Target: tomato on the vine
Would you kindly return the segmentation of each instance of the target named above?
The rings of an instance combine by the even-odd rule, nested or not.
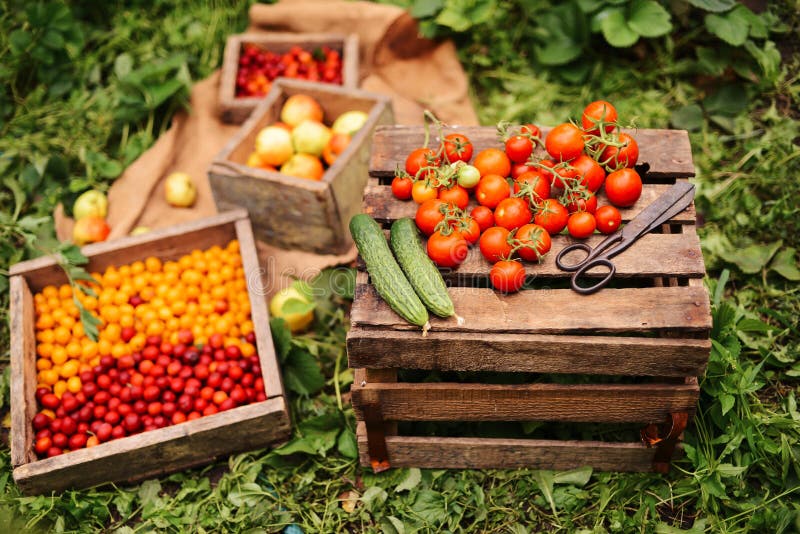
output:
[[[597,230],[604,234],[610,234],[617,230],[621,223],[621,215],[618,209],[610,205],[598,207],[595,213],[595,217],[597,226]]]
[[[543,174],[535,170],[523,174],[514,182],[514,191],[516,195],[522,192],[526,195],[530,194],[533,197],[532,200],[538,203],[550,197],[551,189],[549,181],[545,178]]]
[[[427,244],[427,252],[430,257],[438,266],[454,268],[461,264],[466,259],[468,252],[468,243],[461,233],[456,231],[451,231],[447,234],[444,234],[440,231],[435,231],[429,238]]]
[[[596,228],[596,221],[593,214],[583,211],[579,211],[570,215],[567,226],[569,232],[572,237],[581,239],[589,237],[593,233]]]
[[[524,199],[519,197],[511,197],[502,200],[497,206],[494,213],[495,225],[511,230],[518,228],[530,222],[532,217],[528,202]]]
[[[417,177],[417,174],[422,168],[430,166],[438,166],[439,162],[438,158],[433,150],[429,148],[417,148],[408,155],[405,164],[405,169],[407,173],[413,177]]]
[[[552,243],[549,233],[542,227],[536,224],[526,224],[518,229],[514,237],[520,247],[516,251],[522,259],[529,261],[537,261],[550,250]]]
[[[606,195],[609,201],[616,206],[623,207],[628,207],[633,205],[641,195],[642,191],[642,181],[640,175],[634,170],[629,168],[625,168],[609,174],[606,179],[605,186]]]
[[[594,214],[597,208],[597,198],[594,194],[589,192],[585,196],[579,192],[575,191],[567,196],[568,202],[566,206],[569,213],[573,213],[579,211],[585,211]]]
[[[539,127],[533,124],[523,124],[520,129],[520,135],[528,135],[533,138],[541,138],[541,131]]]
[[[453,204],[461,209],[466,209],[469,202],[469,194],[464,188],[456,184],[449,188],[440,187],[438,198],[446,202]]]
[[[511,169],[511,162],[505,152],[496,148],[488,148],[479,152],[474,159],[473,164],[480,172],[481,176],[493,174],[503,177],[509,176]]]
[[[456,232],[460,232],[466,241],[471,245],[475,244],[481,236],[481,229],[478,223],[471,217],[465,217],[455,222],[452,226]]]
[[[516,180],[522,175],[527,172],[534,171],[538,171],[537,167],[531,164],[525,163],[519,164],[513,164],[511,170],[511,177]]]
[[[533,143],[529,138],[521,135],[516,135],[509,138],[505,143],[505,152],[509,159],[514,163],[524,163],[530,156],[533,150]]]
[[[479,246],[482,254],[489,262],[493,263],[509,258],[512,250],[512,246],[509,242],[510,231],[500,226],[494,226],[484,231],[479,240]]]
[[[548,134],[545,139],[545,148],[549,155],[557,161],[569,161],[577,157],[583,152],[584,146],[584,134],[581,129],[570,123],[563,123],[553,128]]]
[[[472,189],[477,185],[481,177],[480,172],[476,167],[468,164],[464,164],[459,167],[457,171],[457,184],[467,189]]]
[[[421,180],[414,183],[412,187],[412,198],[416,203],[420,204],[428,200],[438,198],[438,188],[433,186],[425,180]]]
[[[396,176],[393,180],[391,186],[392,192],[395,197],[401,200],[407,200],[411,198],[412,194],[412,189],[414,182],[410,178],[402,176]]]
[[[627,167],[628,168],[633,167],[638,160],[639,154],[638,144],[633,137],[625,133],[620,133],[618,137],[618,141],[622,146],[619,147],[610,145],[606,146],[600,157],[600,162],[608,168],[613,170]]]
[[[606,133],[612,132],[616,126],[617,116],[617,111],[611,103],[602,100],[598,100],[587,105],[582,114],[582,124],[583,128],[588,134],[595,135],[599,135],[600,131],[600,122],[604,122],[604,129]]]
[[[534,223],[544,228],[551,236],[559,233],[566,227],[569,217],[569,212],[562,204],[555,199],[547,199],[542,204],[534,217]]]
[[[602,185],[605,179],[606,175],[605,171],[599,163],[586,154],[582,154],[570,163],[577,171],[576,176],[580,178],[580,183],[586,187],[590,192],[596,192]]]
[[[478,224],[481,233],[495,225],[494,214],[490,208],[481,205],[476,207],[470,212],[470,217]]]
[[[423,234],[429,236],[436,230],[436,226],[445,219],[445,213],[448,203],[440,199],[431,199],[426,201],[419,205],[415,217],[415,221],[417,226]]]
[[[447,161],[451,163],[458,161],[469,162],[473,153],[473,145],[469,139],[465,135],[458,133],[452,133],[445,136],[443,144],[444,152]]]
[[[502,260],[494,264],[491,269],[489,275],[492,286],[497,290],[504,293],[510,293],[519,291],[525,283],[525,269],[519,261],[507,260]]]
[[[477,185],[475,195],[478,203],[493,209],[498,205],[500,201],[510,196],[510,188],[506,178],[497,174],[486,174],[481,179]]]

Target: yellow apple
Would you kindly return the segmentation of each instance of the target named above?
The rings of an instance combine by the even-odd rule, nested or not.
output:
[[[169,175],[165,182],[165,194],[167,202],[173,206],[180,207],[189,207],[193,205],[196,199],[197,193],[196,187],[188,174],[180,172],[176,172]]]
[[[284,319],[289,327],[292,333],[300,332],[308,328],[314,318],[314,313],[312,308],[304,313],[286,313],[283,309],[285,302],[292,300],[297,300],[307,304],[312,304],[311,300],[302,293],[294,286],[294,285],[283,289],[273,296],[269,305],[270,313],[272,317],[278,317]]]
[[[73,215],[76,220],[89,216],[97,216],[103,218],[107,216],[108,210],[108,201],[106,196],[103,192],[96,190],[90,190],[83,193],[78,197],[73,205]]]

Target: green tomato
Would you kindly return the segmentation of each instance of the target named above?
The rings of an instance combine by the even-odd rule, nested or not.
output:
[[[460,167],[457,173],[457,181],[460,186],[469,189],[475,187],[481,179],[480,172],[476,167],[467,164]]]

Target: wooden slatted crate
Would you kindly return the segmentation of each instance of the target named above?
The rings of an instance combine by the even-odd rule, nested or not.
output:
[[[310,51],[326,46],[341,53],[342,63],[342,87],[354,89],[358,87],[359,56],[358,47],[358,36],[354,33],[349,35],[322,33],[289,33],[274,32],[270,33],[256,33],[232,35],[228,37],[224,53],[219,92],[219,106],[222,120],[229,123],[240,124],[244,122],[264,97],[236,97],[236,81],[239,65],[239,59],[246,44],[252,44],[262,49],[281,54],[288,52],[293,46],[299,46]]]
[[[528,288],[506,296],[491,289],[488,280],[489,265],[475,246],[459,269],[443,271],[457,313],[465,319],[463,326],[453,319],[431,318],[432,329],[426,336],[395,314],[379,296],[360,265],[347,345],[350,366],[357,370],[351,396],[358,421],[358,441],[361,460],[365,465],[386,460],[392,466],[439,468],[503,468],[526,467],[562,470],[586,464],[600,470],[629,471],[667,471],[674,447],[699,397],[697,377],[703,374],[710,351],[709,333],[711,326],[709,296],[702,282],[705,270],[696,227],[694,204],[663,226],[661,233],[648,234],[614,259],[618,274],[608,287],[587,297],[569,289],[568,276],[555,266],[555,255],[574,240],[566,235],[554,236],[551,251],[540,264],[525,263]],[[629,423],[644,427],[641,441],[604,441],[423,436],[415,433],[399,435],[397,422],[448,422],[531,421],[566,423]],[[414,217],[416,204],[393,198],[389,185],[397,164],[414,148],[421,145],[424,135],[420,127],[380,127],[375,133],[364,210],[386,226],[399,217]],[[668,130],[641,130],[632,132],[640,147],[639,169],[644,181],[643,197],[632,207],[620,211],[627,222],[674,183],[695,174],[687,132]],[[488,381],[424,383],[402,381],[403,369],[470,372],[536,373],[537,380],[520,384],[499,384]],[[473,141],[475,152],[498,144],[494,128],[458,128]],[[566,384],[544,378],[551,375],[593,375],[590,383]],[[644,445],[645,434],[653,441],[662,440],[656,449]],[[605,238],[598,234],[587,239],[591,246]],[[600,192],[599,205],[608,203]]]
[[[224,246],[234,238],[239,241],[242,264],[247,278],[251,313],[267,399],[194,420],[117,439],[50,458],[37,459],[33,448],[34,434],[31,422],[37,411],[35,392],[37,383],[34,294],[47,285],[61,285],[67,282],[65,274],[52,257],[43,257],[14,265],[10,271],[11,359],[11,457],[14,480],[25,493],[39,493],[92,486],[103,483],[139,480],[210,462],[220,456],[235,452],[256,449],[288,439],[291,432],[287,402],[269,327],[269,318],[251,225],[244,210],[241,209],[135,236],[84,246],[81,251],[89,258],[88,272],[103,271],[109,266],[127,264],[153,256],[163,260],[175,260],[195,249],[206,249],[215,245]]]

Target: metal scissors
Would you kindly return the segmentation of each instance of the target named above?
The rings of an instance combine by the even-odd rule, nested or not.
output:
[[[643,235],[654,230],[687,208],[694,199],[694,186],[686,181],[679,181],[639,213],[633,220],[601,242],[593,249],[585,243],[574,243],[564,248],[556,257],[556,263],[559,269],[568,272],[574,272],[571,278],[571,288],[581,294],[592,294],[608,284],[617,270],[610,258],[624,251]],[[608,274],[596,283],[589,286],[580,286],[577,282],[590,270],[597,267],[609,268]],[[586,256],[581,262],[566,265],[563,261],[564,256],[576,250],[586,251]]]

